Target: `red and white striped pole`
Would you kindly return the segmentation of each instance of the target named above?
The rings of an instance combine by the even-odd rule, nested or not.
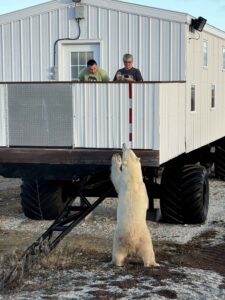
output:
[[[132,82],[129,82],[129,147],[132,148],[132,138],[133,140],[132,131],[133,115],[132,106],[133,106],[132,99]]]

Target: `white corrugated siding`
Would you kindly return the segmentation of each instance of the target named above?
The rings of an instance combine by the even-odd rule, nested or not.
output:
[[[122,66],[122,57],[124,53],[129,52],[133,54],[135,59],[135,66],[141,68],[144,80],[183,80],[185,76],[184,64],[185,60],[185,47],[184,22],[174,14],[175,21],[171,20],[171,12],[168,12],[168,20],[156,17],[155,12],[153,18],[142,10],[138,15],[139,6],[136,13],[132,12],[121,11],[120,7],[124,6],[118,2],[113,9],[102,7],[93,2],[87,1],[86,18],[81,21],[81,35],[80,40],[98,40],[102,42],[101,64],[109,73],[112,79],[117,69]],[[78,28],[75,18],[75,12],[74,5],[63,4],[57,2],[46,5],[46,12],[40,12],[34,8],[30,10],[31,14],[23,16],[22,12],[7,21],[6,17],[0,17],[0,81],[17,81],[50,80],[53,64],[53,50],[54,42],[59,38],[73,38],[77,36]],[[59,42],[58,46],[61,47]]]
[[[8,110],[7,106],[8,98],[7,90],[12,93],[9,103],[11,103],[11,117],[9,127],[11,130],[11,139],[17,129],[14,116],[17,112],[17,108],[13,105],[13,101],[20,100],[18,121],[26,111],[26,117],[29,122],[23,123],[21,135],[22,137],[20,146],[23,146],[23,141],[32,139],[34,135],[30,129],[33,125],[33,110],[35,107],[32,103],[40,103],[44,94],[44,99],[49,110],[49,121],[53,126],[48,126],[52,129],[51,136],[55,143],[54,136],[56,127],[59,126],[58,133],[68,135],[68,128],[67,124],[73,123],[73,129],[69,135],[66,145],[72,145],[76,148],[121,148],[124,142],[134,149],[160,150],[160,164],[185,152],[185,83],[137,83],[132,84],[132,94],[129,90],[129,84],[107,83],[73,83],[71,92],[71,84],[67,84],[60,86],[46,83],[37,85],[18,84],[12,85],[7,89],[7,85],[0,85],[0,146],[6,146],[8,138],[7,128]],[[46,135],[47,128],[43,130],[43,117],[42,111],[39,106],[39,113],[35,122],[40,144],[34,144],[37,146],[44,146],[42,137]],[[129,111],[131,103],[133,113],[132,124],[132,142],[129,141],[130,126]],[[54,125],[55,119],[50,117],[54,111],[58,112],[58,119],[63,123]],[[63,100],[67,105],[65,110],[59,112],[59,104]],[[60,89],[61,94],[65,95],[64,100],[56,88]],[[73,114],[68,108],[73,106]],[[51,144],[57,146],[60,141],[60,137],[56,144]],[[24,132],[28,132],[27,136],[24,136]],[[26,91],[25,95],[22,91]],[[56,97],[53,93],[57,93]],[[57,99],[56,103],[53,99]]]
[[[160,162],[161,164],[185,152],[185,83],[167,83],[163,84],[160,84],[160,92],[159,96],[160,106],[160,123],[159,127],[160,147]]]
[[[129,88],[128,84],[86,84],[73,84],[74,130],[74,147],[101,148],[120,148],[124,142],[129,146],[129,102],[132,101],[133,109],[133,129],[132,133],[133,137],[132,148],[137,149],[150,149],[159,150],[159,138],[158,125],[159,121],[158,106],[158,84],[133,84],[133,96],[131,101],[129,98]]]
[[[225,120],[224,116],[225,110],[225,73],[223,69],[223,56],[222,51],[225,46],[225,39],[218,37],[206,32],[202,32],[198,40],[190,39],[188,45],[188,54],[187,59],[188,59],[186,99],[187,99],[186,106],[186,152],[189,152],[225,136]],[[208,68],[203,67],[203,40],[208,40]],[[196,86],[196,111],[191,113],[191,86],[192,84]],[[211,108],[211,84],[215,85],[216,90],[215,103],[215,108]]]
[[[0,85],[0,146],[7,146],[7,108],[7,85]]]
[[[82,30],[82,39],[86,40],[93,39],[99,39],[104,41],[103,46],[102,64],[105,69],[109,70],[110,77],[112,78],[118,68],[122,66],[122,57],[124,53],[130,53],[134,54],[135,64],[141,70],[144,80],[184,80],[185,76],[185,72],[184,68],[185,62],[185,40],[184,23],[174,22],[143,16],[105,9],[89,6],[88,12],[87,27],[89,30]],[[85,29],[86,25],[84,21],[80,27]]]
[[[159,88],[160,84],[145,84],[133,84],[132,99],[133,122],[132,126],[133,130],[133,134],[132,147],[138,149],[150,149],[159,150]]]

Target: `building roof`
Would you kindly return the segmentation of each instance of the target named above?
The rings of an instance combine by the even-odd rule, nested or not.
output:
[[[97,7],[109,9],[124,12],[132,13],[138,15],[149,16],[159,18],[166,20],[181,22],[185,22],[187,17],[186,13],[177,12],[164,9],[157,8],[136,4],[130,3],[126,3],[122,1],[114,0],[81,0],[81,4],[85,4]],[[0,15],[0,23],[6,23],[33,15],[34,15],[67,6],[76,5],[70,0],[66,0],[62,1],[52,0],[45,3],[40,4],[12,12],[6,14]]]
[[[151,17],[171,21],[190,24],[193,17],[187,13],[174,11],[158,8],[137,4],[129,3],[118,0],[81,0],[80,4],[89,5],[96,7],[114,10],[122,12],[132,13],[132,14]],[[40,4],[23,9],[12,12],[6,14],[0,15],[0,24],[8,23],[14,21],[28,17],[34,15],[36,15],[50,11],[67,6],[72,6],[76,4],[70,0],[66,0],[60,1],[56,0],[52,0],[45,3]],[[220,37],[225,39],[225,32],[213,26],[206,24],[204,30],[212,34]]]

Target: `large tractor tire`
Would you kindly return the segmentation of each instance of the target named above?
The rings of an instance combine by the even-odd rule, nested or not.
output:
[[[204,223],[207,217],[209,201],[209,191],[208,174],[206,170],[203,166],[195,165],[187,165],[182,167],[176,168],[169,167],[165,167],[164,171],[162,175],[161,186],[161,196],[160,203],[162,218],[163,222],[171,223],[192,224]]]
[[[62,187],[60,183],[52,181],[40,180],[25,180],[21,186],[21,202],[23,211],[26,216],[31,219],[38,220],[52,220],[56,218],[65,205],[62,195]]]
[[[225,145],[221,144],[215,147],[215,162],[214,160],[215,166],[215,177],[220,179],[225,180]]]

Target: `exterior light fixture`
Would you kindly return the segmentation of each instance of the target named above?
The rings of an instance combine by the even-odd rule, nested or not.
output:
[[[193,32],[196,30],[201,32],[203,29],[207,21],[207,20],[202,17],[198,17],[197,19],[192,19],[191,22],[190,27],[190,31]]]
[[[82,1],[80,0],[72,0],[72,2],[79,3]]]

